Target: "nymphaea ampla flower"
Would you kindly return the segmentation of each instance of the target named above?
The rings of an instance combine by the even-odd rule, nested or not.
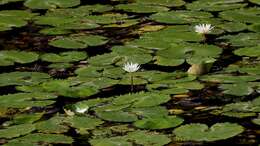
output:
[[[211,30],[215,27],[210,24],[199,24],[194,27],[195,28],[195,32],[199,33],[200,34],[207,34],[211,32]]]
[[[128,62],[124,64],[123,69],[128,72],[135,72],[139,70],[140,69],[140,65],[137,63]]]
[[[76,112],[79,113],[84,113],[89,109],[87,108],[81,108],[77,106],[76,108]]]

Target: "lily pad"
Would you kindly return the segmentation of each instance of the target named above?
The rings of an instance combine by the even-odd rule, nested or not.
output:
[[[136,0],[137,3],[141,3],[149,5],[158,5],[170,7],[179,7],[184,5],[186,3],[182,0],[170,0],[172,1],[166,0]]]
[[[38,107],[42,107],[50,105],[54,103],[55,103],[55,101],[51,99],[53,99],[57,98],[57,96],[50,94],[46,93],[42,93],[38,92],[40,93],[20,93],[4,95],[0,96],[1,101],[0,102],[1,107],[14,108],[21,108]]]
[[[197,64],[206,63],[207,61],[211,61],[212,59],[217,58],[222,51],[221,48],[211,45],[189,44],[186,44],[184,45],[172,45],[172,47],[171,48],[157,51],[156,56],[156,61],[155,63],[160,65],[167,66],[177,66],[183,63],[184,63],[185,59],[189,64]]]
[[[128,12],[139,13],[151,13],[163,11],[168,11],[169,9],[165,7],[156,5],[149,5],[141,3],[132,3],[130,4],[120,4],[116,6],[116,9],[123,10]]]
[[[201,10],[208,11],[221,11],[233,9],[242,8],[246,6],[246,4],[240,3],[244,1],[242,0],[234,0],[230,1],[222,0],[214,1],[216,0],[200,0],[187,4],[187,8],[193,10],[197,10],[197,11]]]
[[[74,141],[73,140],[71,137],[59,134],[48,134],[36,133],[32,133],[34,134],[25,135],[27,136],[17,138],[10,141],[12,143],[28,143],[36,145],[42,142],[52,144],[70,144]]]
[[[260,19],[258,15],[260,14],[259,10],[260,10],[259,8],[255,7],[256,8],[239,9],[235,10],[225,11],[220,13],[220,17],[224,19],[225,20],[238,22],[251,23],[260,23]]]
[[[14,27],[21,27],[27,25],[27,21],[32,19],[35,16],[39,14],[35,13],[32,13],[28,11],[24,10],[2,10],[4,11],[0,11],[0,31],[10,30]],[[1,2],[0,0],[0,4],[1,6]]]
[[[19,63],[24,64],[33,62],[37,60],[38,60],[38,56],[40,56],[36,53],[32,52],[20,51],[11,50],[9,51],[0,51],[0,57],[1,55],[0,63],[1,65],[0,66],[8,66],[16,64],[14,63]]]
[[[170,24],[188,24],[192,22],[194,23],[198,23],[202,21],[206,18],[209,18],[213,17],[212,14],[205,12],[188,11],[178,10],[180,11],[175,11],[163,12],[157,13],[150,16],[150,19],[155,21],[158,22]],[[175,28],[178,29],[178,27]]]
[[[107,43],[107,39],[106,38],[102,36],[93,35],[89,35],[83,36],[84,35],[80,36],[74,36],[59,38],[53,40],[49,42],[49,45],[60,48],[71,49],[81,49],[86,48],[90,46],[98,46],[103,45]]]
[[[260,56],[260,44],[259,46],[251,47],[247,47],[238,49],[234,51],[235,54],[241,56],[243,56],[256,57]]]
[[[14,2],[25,1],[23,0],[0,0],[0,5],[2,5]]]
[[[220,40],[224,40],[229,43],[233,46],[238,47],[248,47],[253,46],[251,47],[259,45],[260,41],[259,42],[260,36],[260,34],[258,33],[240,33],[236,35],[227,35],[217,38]]]
[[[26,0],[24,4],[26,6],[32,9],[48,9],[59,8],[57,7],[62,8],[66,8],[76,6],[80,4],[80,0],[46,0],[42,1],[34,0]]]
[[[212,125],[209,129],[208,125],[196,123],[198,124],[193,123],[195,124],[187,124],[179,127],[174,130],[173,133],[177,136],[175,137],[177,140],[186,141],[214,141],[227,139],[235,136],[243,132],[244,130],[245,129],[241,126],[237,124],[233,123],[219,123]]]
[[[35,130],[35,126],[31,124],[23,124],[19,125],[16,125],[9,127],[5,129],[1,129],[0,132],[0,138],[8,138],[8,139],[21,136],[30,133]]]
[[[156,118],[146,119],[139,120],[134,123],[134,127],[135,126],[139,128],[146,129],[165,129],[169,128],[176,127],[181,124],[184,120],[181,118],[174,116],[168,116],[166,117],[160,117]]]
[[[97,146],[118,146],[122,145],[127,146],[131,146],[135,144],[144,145],[151,145],[162,146],[167,144],[170,142],[170,138],[169,138],[165,135],[160,134],[152,132],[144,131],[136,131],[134,132],[129,132],[127,135],[123,136],[112,137],[108,138],[96,139],[91,139],[90,142],[92,145]]]
[[[17,85],[35,85],[50,79],[50,77],[49,75],[45,73],[35,72],[12,72],[8,73],[4,73],[0,74],[0,87],[6,86]]]
[[[59,54],[51,53],[47,53],[41,56],[41,58],[43,61],[52,62],[74,62],[82,60],[86,58],[87,56],[88,55],[84,52],[72,51],[68,52],[63,52]]]

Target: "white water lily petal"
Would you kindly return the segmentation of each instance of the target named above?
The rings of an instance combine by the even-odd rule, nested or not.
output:
[[[207,34],[211,32],[211,30],[215,27],[210,24],[199,24],[194,27],[195,28],[195,32],[199,33],[200,34]]]
[[[76,107],[76,112],[79,113],[84,113],[89,109],[87,108],[82,108]]]
[[[128,62],[124,64],[123,69],[128,72],[135,72],[140,69],[140,65],[137,63]]]

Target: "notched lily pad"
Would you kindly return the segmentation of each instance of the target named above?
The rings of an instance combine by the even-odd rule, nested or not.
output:
[[[87,54],[85,52],[75,51],[72,51],[68,52],[63,52],[59,54],[51,53],[47,53],[42,55],[41,58],[43,61],[52,62],[56,62],[54,63],[61,62],[74,62],[82,60],[87,58]]]
[[[194,123],[190,124],[187,124],[179,127],[174,130],[173,132],[175,135],[177,140],[184,141],[214,141],[227,139],[235,136],[243,132],[244,130],[245,129],[241,126],[237,124],[233,123],[219,123],[215,124],[210,127],[204,124]]]
[[[26,6],[32,9],[46,9],[59,8],[57,7],[62,8],[66,8],[76,6],[80,4],[80,0],[42,0],[44,1],[40,0],[41,1],[37,0],[26,0],[24,4]]]
[[[169,128],[176,127],[181,124],[184,120],[181,118],[174,116],[167,116],[165,117],[151,118],[139,120],[135,122],[134,121],[134,126],[139,127],[137,128],[148,129],[165,129]]]
[[[128,11],[126,12],[141,13],[153,13],[162,11],[166,11],[170,10],[166,7],[155,5],[149,5],[141,3],[133,3],[129,4],[120,4],[116,6],[116,9],[121,10]]]
[[[96,46],[103,45],[107,43],[107,38],[103,37],[104,36],[92,35],[84,35],[80,36],[73,36],[67,37],[57,38],[49,42],[49,45],[60,48],[71,49],[81,49],[86,48],[90,46]]]
[[[8,66],[16,64],[14,63],[19,63],[24,64],[33,62],[37,60],[38,60],[38,56],[40,56],[36,53],[32,52],[21,51],[11,50],[9,51],[0,51],[0,57],[1,55],[0,62],[0,66]]]
[[[8,127],[5,129],[0,129],[0,138],[8,138],[8,139],[21,136],[30,133],[35,130],[35,126],[31,124],[23,124],[19,125],[15,125],[10,127]]]

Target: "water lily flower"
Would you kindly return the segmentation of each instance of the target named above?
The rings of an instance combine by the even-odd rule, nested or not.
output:
[[[200,34],[207,34],[211,32],[211,30],[215,27],[210,24],[199,24],[194,27],[195,28],[195,32],[199,33]]]
[[[138,71],[140,69],[140,65],[137,63],[128,62],[124,64],[123,69],[126,71],[131,73],[134,72]]]
[[[84,113],[89,109],[87,108],[82,108],[76,107],[76,112],[79,113]]]

